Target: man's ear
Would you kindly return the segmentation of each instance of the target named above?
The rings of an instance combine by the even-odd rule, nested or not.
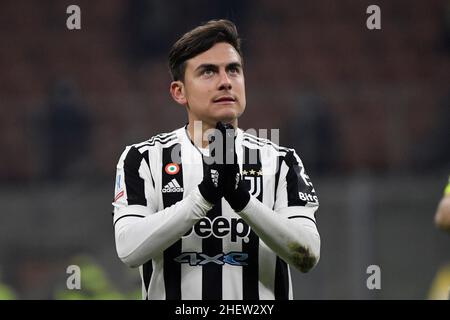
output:
[[[184,83],[180,81],[172,81],[170,87],[170,92],[172,96],[172,97],[178,104],[183,105],[183,106],[187,104],[187,100],[185,94],[185,90]]]

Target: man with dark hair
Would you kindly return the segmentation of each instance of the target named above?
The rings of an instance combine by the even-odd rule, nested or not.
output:
[[[157,135],[144,142],[126,147],[118,162],[117,168],[113,219],[117,252],[120,259],[129,266],[139,268],[142,279],[144,299],[292,299],[293,295],[288,264],[305,273],[317,264],[320,254],[320,237],[316,226],[315,213],[319,205],[314,189],[299,157],[293,149],[281,147],[271,141],[243,132],[238,126],[238,119],[245,110],[246,102],[242,55],[237,30],[232,22],[225,20],[214,20],[200,26],[182,36],[174,45],[169,55],[170,70],[173,78],[170,89],[173,99],[186,108],[189,121],[187,125],[171,132]]]

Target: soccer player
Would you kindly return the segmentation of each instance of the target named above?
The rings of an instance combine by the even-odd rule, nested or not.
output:
[[[444,191],[444,194],[438,206],[437,210],[435,214],[435,223],[437,227],[448,232],[450,232],[450,176],[448,182],[448,183]]]
[[[441,266],[434,277],[430,290],[428,294],[428,299],[435,300],[450,300],[450,263],[447,263]],[[435,224],[438,228],[450,233],[450,176],[446,187],[444,190],[444,194],[440,201],[434,217]]]
[[[289,265],[303,272],[308,272],[318,263],[320,252],[320,238],[316,225],[315,213],[319,205],[313,186],[297,153],[292,149],[281,147],[267,139],[262,139],[238,129],[238,118],[245,111],[246,103],[243,63],[239,37],[235,25],[227,20],[213,20],[195,28],[181,37],[173,46],[169,55],[169,64],[173,80],[170,85],[170,92],[174,100],[186,108],[189,123],[171,132],[156,135],[144,142],[127,146],[117,164],[113,219],[117,252],[120,259],[129,267],[139,267],[142,280],[143,299],[293,299]]]

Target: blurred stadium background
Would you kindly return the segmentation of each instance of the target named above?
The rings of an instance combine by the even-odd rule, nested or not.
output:
[[[321,201],[318,224],[322,239],[322,254],[320,264],[308,274],[293,273],[296,299],[428,299],[437,273],[450,262],[450,237],[434,227],[433,216],[450,172],[450,1],[439,0],[423,1],[289,1],[285,0],[219,1],[108,0],[46,1],[5,0],[0,2],[0,148],[1,152],[0,173],[0,297],[22,299],[109,298],[139,298],[140,284],[137,270],[129,269],[116,257],[111,216],[115,166],[125,145],[145,140],[155,133],[170,131],[186,123],[185,111],[172,101],[168,93],[169,77],[166,59],[170,45],[185,31],[212,18],[229,18],[237,24],[244,43],[247,96],[247,111],[239,122],[242,128],[280,128],[280,144],[296,148],[303,160]],[[77,263],[82,269],[82,291],[66,291],[66,267]],[[69,31],[66,27],[66,7],[75,3],[81,7],[81,31]],[[371,31],[366,28],[366,8],[372,4],[380,5],[382,30]],[[381,267],[381,290],[368,290],[366,268],[373,263]]]

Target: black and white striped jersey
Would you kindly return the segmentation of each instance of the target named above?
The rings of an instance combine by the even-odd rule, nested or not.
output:
[[[171,227],[163,229],[152,223],[137,233],[153,232],[151,243],[145,237],[134,251],[138,251],[143,260],[136,260],[133,265],[138,266],[142,279],[143,299],[293,299],[289,265],[264,243],[242,218],[222,199],[221,203],[208,207],[203,216],[177,238],[168,242],[164,239],[177,225],[188,222],[183,218]],[[200,201],[192,200],[192,204],[182,204],[181,200],[200,195],[196,188],[203,178],[203,164],[200,150],[194,146],[187,133],[186,126],[172,132],[156,135],[147,141],[126,147],[118,162],[116,178],[113,219],[117,246],[126,241],[119,233],[118,226],[125,221],[129,224],[136,223],[152,215],[158,218],[170,214],[170,219],[183,215]],[[287,212],[289,221],[304,219],[315,225],[315,215],[319,202],[312,184],[299,157],[293,149],[285,148],[237,129],[236,150],[243,179],[252,196],[273,211],[274,215],[290,207],[299,209]]]

